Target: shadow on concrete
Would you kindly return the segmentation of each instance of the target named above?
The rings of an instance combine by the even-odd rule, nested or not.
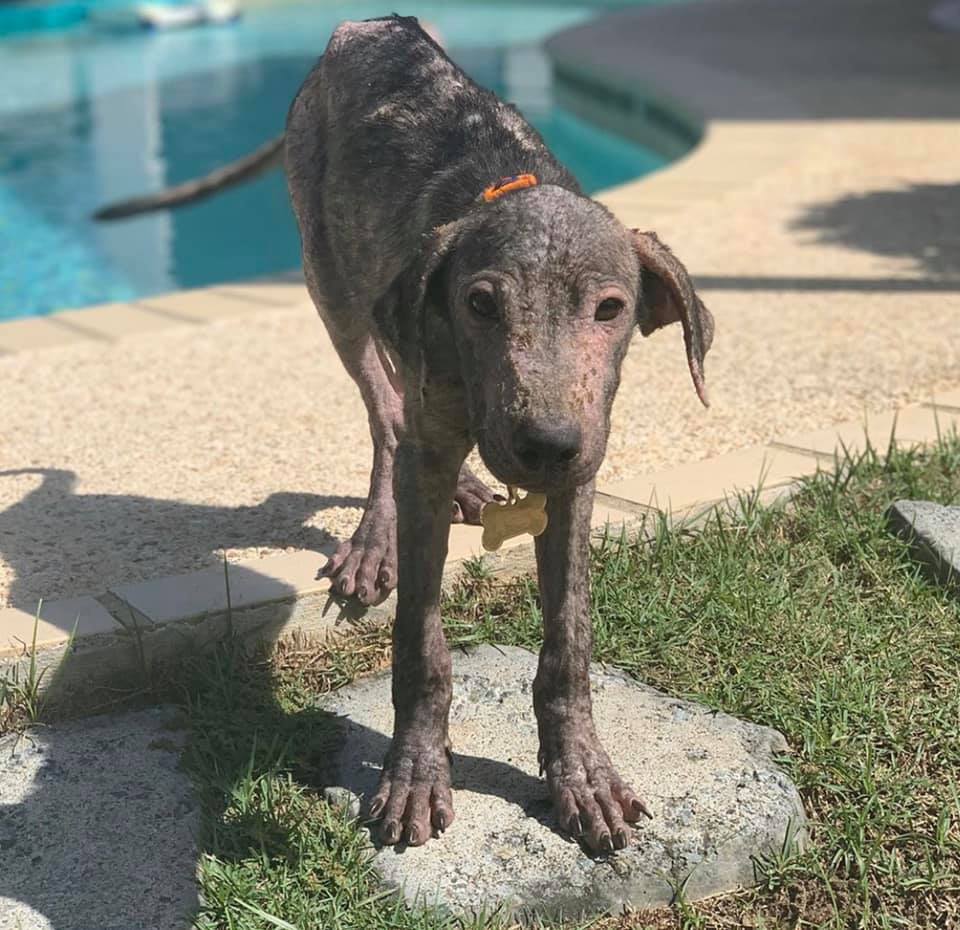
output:
[[[816,233],[817,242],[874,253],[888,259],[904,259],[910,261],[917,272],[936,278],[954,276],[953,288],[960,286],[960,183],[913,183],[901,187],[854,194],[810,207],[790,225],[792,230]]]
[[[225,634],[208,655],[183,659],[174,680],[183,686],[181,703],[34,727],[29,737],[0,739],[0,847],[5,865],[0,871],[0,927],[34,930],[188,930],[200,907],[196,878],[198,865],[206,854],[231,863],[256,855],[296,859],[301,852],[296,827],[253,804],[234,804],[236,790],[260,774],[286,772],[305,790],[318,791],[328,784],[332,758],[345,739],[361,743],[362,764],[340,778],[340,784],[368,798],[389,743],[389,736],[333,715],[320,703],[292,710],[280,702],[275,669],[267,662],[249,662],[247,648]],[[525,813],[556,830],[545,784],[507,763],[459,754],[454,757],[454,787],[507,798],[507,786],[533,781]],[[69,674],[58,674],[49,685],[52,701]]]
[[[50,590],[41,588],[45,567],[55,562],[62,596],[101,593],[106,585],[157,577],[155,560],[162,555],[170,573],[204,568],[219,561],[216,550],[261,547],[307,549],[331,554],[337,540],[326,531],[305,525],[314,514],[331,508],[362,507],[366,502],[360,498],[289,492],[274,493],[256,506],[219,507],[131,495],[76,494],[77,474],[64,469],[26,468],[0,472],[0,479],[28,474],[41,476],[40,484],[0,514],[0,556],[14,571],[8,604],[33,612],[39,597],[52,597]],[[176,553],[170,553],[171,540],[176,540]]]

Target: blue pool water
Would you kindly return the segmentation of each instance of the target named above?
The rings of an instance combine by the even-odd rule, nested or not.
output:
[[[294,269],[299,264],[298,239],[280,171],[192,207],[105,225],[91,223],[90,212],[103,203],[179,183],[244,154],[281,131],[289,102],[338,21],[383,15],[382,3],[309,3],[250,13],[236,25],[151,34],[119,25],[87,23],[57,32],[21,34],[0,39],[0,319],[32,315]],[[553,105],[548,65],[538,46],[543,36],[592,14],[572,5],[415,3],[402,7],[437,25],[452,55],[477,80],[517,103],[589,191],[597,190],[658,168],[664,161],[659,155],[594,128]]]

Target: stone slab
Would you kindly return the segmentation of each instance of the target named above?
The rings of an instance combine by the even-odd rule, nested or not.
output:
[[[187,322],[199,323],[233,319],[239,316],[260,311],[267,305],[256,303],[238,296],[220,292],[214,288],[203,288],[147,297],[137,301],[137,306],[149,311],[158,311],[166,313],[172,318]]]
[[[437,904],[459,914],[500,907],[519,916],[589,915],[668,904],[682,882],[691,900],[751,885],[754,881],[753,856],[781,849],[787,834],[803,839],[804,814],[796,789],[774,762],[774,754],[788,750],[781,734],[655,691],[613,670],[593,667],[592,682],[597,729],[621,774],[644,796],[655,816],[633,831],[628,848],[610,856],[592,857],[558,831],[544,781],[538,777],[536,723],[530,703],[537,656],[520,648],[487,646],[454,654],[454,694],[450,717],[456,821],[444,835],[418,848],[378,848],[374,854],[374,864],[387,885],[402,889],[407,900]],[[389,674],[361,680],[323,700],[322,706],[339,717],[342,741],[332,755],[329,783],[367,799],[375,788],[393,724]]]
[[[864,452],[868,444],[881,454],[885,454],[892,436],[899,447],[921,446],[935,442],[939,436],[949,434],[960,425],[960,416],[946,406],[917,405],[890,412],[871,414],[859,420],[852,420],[829,428],[791,436],[778,441],[777,446],[808,451],[829,459],[847,452],[855,456]]]
[[[0,322],[0,350],[7,354],[14,354],[21,351],[39,349],[70,344],[83,341],[89,337],[82,332],[72,327],[60,324],[49,317],[19,319]]]
[[[113,586],[109,591],[156,624],[225,611],[227,607],[227,588],[222,565],[190,573]],[[326,556],[305,549],[298,553],[276,555],[240,563],[229,563],[230,602],[233,609],[243,609],[251,606],[323,591],[329,589],[329,579],[317,577],[318,571],[326,561]]]
[[[941,584],[960,587],[960,506],[946,506],[927,501],[899,500],[890,507],[887,514],[889,525],[895,533],[909,542],[916,556],[927,565],[932,574]]]
[[[90,338],[111,341],[156,330],[171,325],[169,320],[134,305],[117,303],[74,310],[61,311],[53,316],[53,320],[81,329],[90,334]]]
[[[791,483],[798,478],[815,473],[818,467],[817,459],[800,451],[759,446],[698,462],[678,466],[638,478],[604,486],[605,493],[637,504],[677,513],[699,505],[709,504],[757,487],[770,488]]]
[[[0,657],[25,655],[35,642],[38,649],[66,643],[73,634],[78,638],[115,632],[119,625],[101,603],[88,596],[77,597],[45,602],[40,606],[39,617],[34,613],[12,607],[0,609]]]
[[[185,734],[175,727],[175,711],[162,707],[127,714],[95,717],[87,720],[35,729],[29,736],[6,736],[0,744],[0,930],[186,930],[197,908],[195,836],[199,827],[199,808],[186,775],[178,767]]]

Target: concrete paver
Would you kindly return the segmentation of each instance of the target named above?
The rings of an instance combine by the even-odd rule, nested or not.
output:
[[[735,497],[738,492],[745,492],[757,487],[769,489],[788,484],[818,471],[818,463],[816,457],[798,452],[764,447],[756,447],[695,463],[691,463],[653,474],[607,485],[604,492],[634,503],[674,513],[696,506]]]
[[[29,612],[15,607],[0,608],[0,656],[17,656],[28,653],[35,643],[38,648],[67,641],[72,636],[81,637],[113,632],[117,630],[117,623],[103,605],[88,595],[54,601],[44,601],[38,611]]]

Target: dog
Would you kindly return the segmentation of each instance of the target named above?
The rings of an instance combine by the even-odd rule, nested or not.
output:
[[[545,774],[560,826],[594,851],[608,852],[628,845],[628,824],[649,813],[643,801],[619,776],[595,733],[588,674],[592,651],[588,567],[595,474],[603,460],[621,365],[635,329],[645,335],[680,321],[693,385],[705,405],[704,360],[715,326],[682,264],[654,233],[626,229],[606,208],[588,198],[518,111],[469,79],[412,17],[395,16],[340,25],[291,105],[281,146],[292,204],[300,228],[306,285],[343,363],[364,396],[374,447],[370,492],[361,524],[325,566],[335,591],[374,604],[398,586],[393,648],[394,735],[369,812],[386,844],[420,845],[448,828],[455,818],[450,784],[448,713],[451,700],[451,661],[441,625],[439,603],[451,514],[474,523],[494,494],[463,465],[474,445],[492,474],[505,484],[546,495],[548,524],[535,543],[545,636],[533,687],[541,772]],[[278,156],[279,139],[241,165],[241,172]]]

